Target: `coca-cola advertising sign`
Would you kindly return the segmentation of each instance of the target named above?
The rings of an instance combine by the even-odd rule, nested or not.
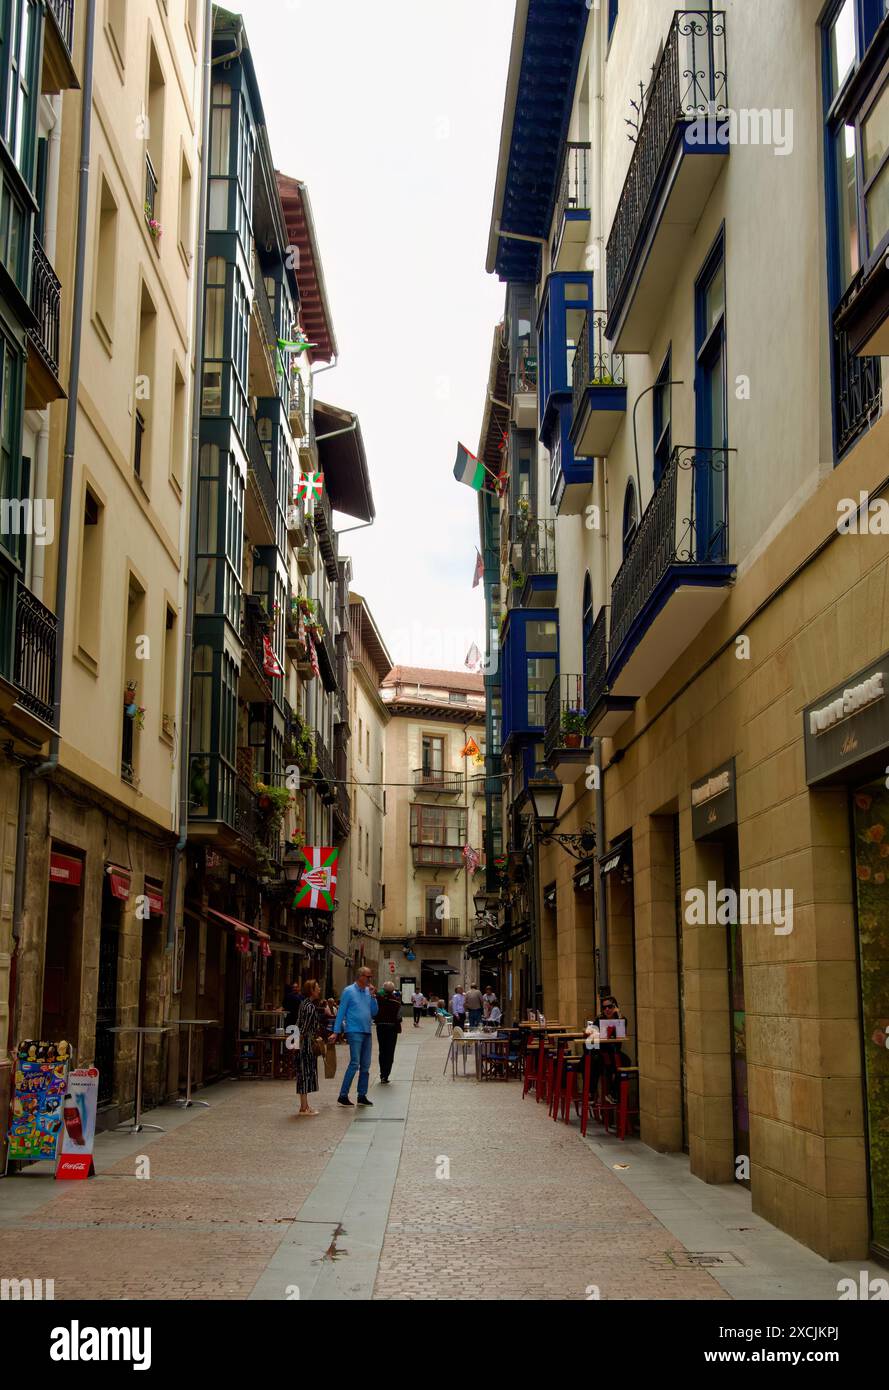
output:
[[[85,1179],[94,1173],[93,1153],[96,1125],[99,1071],[94,1067],[73,1070],[69,1073],[67,1090],[62,1111],[63,1123],[55,1178],[74,1180]]]

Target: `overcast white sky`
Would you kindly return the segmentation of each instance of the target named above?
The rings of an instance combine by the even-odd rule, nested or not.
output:
[[[258,77],[276,166],[309,186],[341,364],[318,378],[319,397],[359,413],[378,515],[374,527],[342,538],[339,551],[354,558],[353,586],[366,597],[395,662],[460,669],[473,637],[483,651],[483,589],[471,590],[478,532],[476,494],[451,476],[458,438],[476,452],[486,389],[493,328],[503,315],[504,287],[484,269],[514,7],[510,0],[244,0],[231,2],[244,16]]]

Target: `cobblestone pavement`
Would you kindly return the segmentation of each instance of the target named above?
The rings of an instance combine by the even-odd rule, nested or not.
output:
[[[739,1188],[711,1188],[690,1177],[682,1155],[658,1156],[638,1142],[623,1144],[593,1127],[586,1142],[577,1127],[554,1122],[519,1086],[442,1075],[448,1044],[429,1023],[402,1032],[391,1086],[372,1085],[373,1110],[336,1107],[337,1081],[321,1081],[318,1118],[297,1119],[294,1089],[288,1082],[224,1083],[205,1091],[211,1109],[162,1108],[145,1118],[164,1125],[164,1134],[101,1135],[97,1145],[97,1179],[57,1185],[44,1164],[0,1183],[0,1278],[55,1280],[55,1299],[287,1299],[385,1300],[500,1300],[836,1298],[836,1279],[852,1269],[828,1264],[750,1213],[748,1195]],[[728,1252],[726,1270],[692,1264],[688,1252]]]

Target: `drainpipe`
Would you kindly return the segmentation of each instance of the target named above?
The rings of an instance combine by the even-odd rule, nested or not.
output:
[[[601,858],[604,853],[606,840],[605,825],[604,771],[602,767],[602,739],[597,737],[593,741],[594,763],[599,770],[598,784],[596,792],[596,827],[599,856],[597,863],[597,909],[594,921],[595,971],[595,983],[600,995],[610,987],[609,980],[607,918],[607,895],[605,879],[601,867]]]
[[[48,136],[47,171],[46,184],[47,194],[44,212],[44,249],[51,264],[55,264],[57,241],[59,171],[60,167],[60,153],[61,97],[53,96],[49,100],[55,120]],[[33,494],[35,498],[46,498],[48,492],[49,410],[45,408],[41,413],[41,423],[36,442],[35,472]],[[31,560],[31,588],[36,597],[43,602],[45,574],[45,546],[33,546]]]
[[[182,688],[180,709],[178,838],[173,850],[170,883],[170,906],[167,916],[167,951],[173,952],[175,939],[175,917],[182,855],[187,844],[188,820],[189,722],[196,584],[196,557],[198,510],[198,486],[201,419],[206,236],[209,171],[210,105],[212,54],[212,0],[206,0],[204,19],[204,59],[201,138],[202,166],[200,187],[197,253],[195,263],[194,364],[192,415],[192,439],[190,467],[189,513],[186,601]],[[237,52],[225,55],[226,60],[240,54],[242,43],[239,35]]]
[[[76,441],[84,300],[89,187],[96,0],[87,0],[81,123],[81,150],[80,154],[75,268],[65,448],[63,467],[56,596],[57,641],[53,699],[55,732],[51,741],[49,758],[36,769],[35,776],[45,776],[54,772],[59,762],[62,683],[67,602],[67,589],[74,458]]]

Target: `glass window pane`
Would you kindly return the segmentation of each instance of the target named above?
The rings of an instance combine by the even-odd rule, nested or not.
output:
[[[558,644],[558,626],[554,621],[529,621],[526,626],[526,652],[556,652]]]
[[[831,96],[836,94],[854,64],[856,57],[856,50],[854,0],[844,0],[842,7],[830,30],[829,40],[830,44],[831,78],[832,85]]]
[[[868,231],[868,243],[871,251],[875,250],[889,231],[889,161],[887,163],[869,191],[866,200]]]
[[[724,264],[722,262],[706,290],[705,301],[706,321],[705,336],[711,331],[725,311],[725,277]]]
[[[879,168],[889,149],[889,82],[888,80],[862,127],[862,141],[865,181],[872,179]]]
[[[860,261],[857,212],[855,133],[852,127],[844,127],[837,133],[835,145],[838,193],[841,283],[840,290],[844,291],[859,268]]]

